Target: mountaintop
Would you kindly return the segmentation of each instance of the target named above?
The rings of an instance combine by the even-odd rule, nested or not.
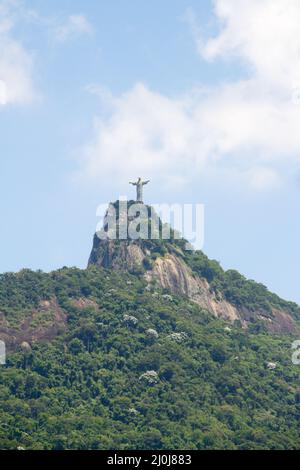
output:
[[[102,240],[95,236],[88,269],[65,268],[49,273],[25,271],[0,275],[0,339],[5,341],[8,352],[6,365],[0,366],[0,448],[5,449],[191,449],[296,449],[300,447],[299,428],[300,394],[299,368],[291,362],[291,346],[299,321],[299,308],[269,292],[264,286],[248,280],[235,271],[224,271],[216,261],[209,260],[202,252],[185,251],[185,240]]]
[[[151,229],[150,223],[147,239],[130,240],[110,239],[100,239],[99,234],[95,234],[92,250],[89,261],[89,266],[95,265],[108,269],[127,271],[134,274],[142,275],[147,282],[149,287],[153,289],[157,286],[177,295],[186,296],[217,317],[240,324],[244,329],[254,324],[275,333],[297,333],[296,320],[300,320],[300,309],[296,304],[282,300],[274,294],[270,293],[264,285],[246,279],[235,270],[224,271],[217,261],[208,259],[202,251],[186,250],[187,240],[175,238],[172,229],[170,239],[164,240],[159,232],[159,239],[150,239]],[[117,201],[111,205],[116,209],[117,232],[120,223],[118,207],[120,202]],[[161,230],[163,224],[156,213],[152,211]],[[149,215],[152,208],[144,205]],[[105,219],[103,231],[107,228]],[[129,206],[135,201],[129,201]]]

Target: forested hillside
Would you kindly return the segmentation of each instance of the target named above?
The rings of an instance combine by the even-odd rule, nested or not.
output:
[[[258,323],[246,328],[216,318],[189,299],[148,284],[142,275],[119,272],[92,266],[86,270],[65,268],[49,274],[27,271],[16,274],[5,274],[0,276],[0,337],[8,341],[10,349],[6,366],[0,366],[0,447],[6,449],[134,449],[299,449],[300,384],[299,367],[291,363],[291,348],[292,336],[271,334]]]

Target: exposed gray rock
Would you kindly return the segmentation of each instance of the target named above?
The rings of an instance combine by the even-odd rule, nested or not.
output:
[[[184,250],[176,245],[168,245],[164,256],[154,256],[151,262],[151,269],[145,270],[144,262],[146,257],[156,254],[155,250],[157,246],[149,240],[128,240],[100,239],[96,233],[88,266],[95,265],[115,270],[128,271],[139,275],[143,275],[148,285],[144,290],[153,292],[155,285],[169,291],[171,295],[154,292],[152,296],[172,301],[172,295],[184,296],[197,303],[200,307],[216,316],[233,323],[236,321],[240,323],[242,328],[246,329],[252,322],[258,319],[264,321],[268,330],[274,333],[297,333],[297,324],[290,313],[275,307],[268,309],[262,308],[258,311],[253,311],[246,306],[238,306],[229,302],[221,292],[217,292],[204,277],[197,275],[186,262]],[[122,214],[119,222],[122,222]]]
[[[100,240],[96,234],[94,238],[93,248],[91,254],[89,261],[89,266],[94,265],[101,266],[105,268],[111,268],[117,270],[122,270],[131,271],[138,267],[142,266],[145,255],[141,247],[133,241],[124,241],[120,245],[116,244],[114,240],[109,239],[105,240]]]
[[[211,291],[209,284],[206,280],[195,275],[187,264],[178,256],[174,254],[167,254],[165,257],[156,259],[152,269],[145,274],[146,280],[149,282],[157,281],[164,289],[168,289],[173,294],[186,296],[193,300],[203,308],[211,312],[217,317],[221,317],[230,321],[239,320],[240,316],[238,310],[231,304],[222,298],[218,299],[215,293]]]

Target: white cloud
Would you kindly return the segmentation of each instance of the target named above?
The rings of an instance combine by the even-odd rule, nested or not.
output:
[[[13,32],[15,17],[13,9],[16,4],[14,1],[5,1],[0,6],[0,107],[9,104],[26,104],[31,102],[35,97],[35,92],[32,77],[33,61],[32,56],[24,47],[19,40],[14,39]]]
[[[206,41],[198,37],[199,52],[207,59],[213,59],[220,57],[240,58],[251,66],[254,75],[270,86],[282,87],[290,91],[294,84],[300,85],[300,5],[298,0],[238,0],[215,0],[215,12],[221,26],[221,31],[217,36]]]
[[[199,51],[204,60],[215,60],[219,58],[229,60],[239,60],[246,65],[247,79],[229,82],[207,89],[193,90],[182,96],[171,98],[150,90],[142,84],[138,84],[120,97],[111,97],[111,115],[96,119],[93,140],[84,150],[84,173],[91,180],[104,174],[122,177],[137,174],[156,176],[166,175],[175,183],[205,174],[229,174],[256,190],[278,187],[291,170],[297,172],[300,164],[300,99],[300,1],[294,0],[215,0],[215,12],[220,27],[217,36],[206,40],[198,34],[200,29],[193,25]]]
[[[69,39],[83,34],[87,34],[89,35],[93,32],[93,28],[91,24],[84,15],[78,14],[73,14],[68,17],[64,24],[59,25],[55,30],[55,37],[59,42],[63,42]]]
[[[151,175],[169,171],[172,165],[175,171],[170,173],[170,177],[177,178],[180,165],[184,171],[188,158],[192,161],[197,157],[197,141],[200,145],[200,137],[187,111],[185,100],[173,100],[149,90],[142,84],[137,84],[132,90],[118,98],[112,98],[110,103],[111,115],[109,119],[96,119],[94,129],[95,134],[93,141],[84,150],[85,173],[89,179],[99,179],[100,175],[114,173],[115,178],[120,177],[131,176],[137,173]],[[108,94],[104,98],[107,103]]]

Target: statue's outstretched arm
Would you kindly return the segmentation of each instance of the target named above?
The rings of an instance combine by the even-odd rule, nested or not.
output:
[[[133,185],[137,185],[137,183],[135,182],[129,182],[129,184]]]
[[[145,185],[149,183],[151,181],[149,180],[145,181],[141,184]]]

